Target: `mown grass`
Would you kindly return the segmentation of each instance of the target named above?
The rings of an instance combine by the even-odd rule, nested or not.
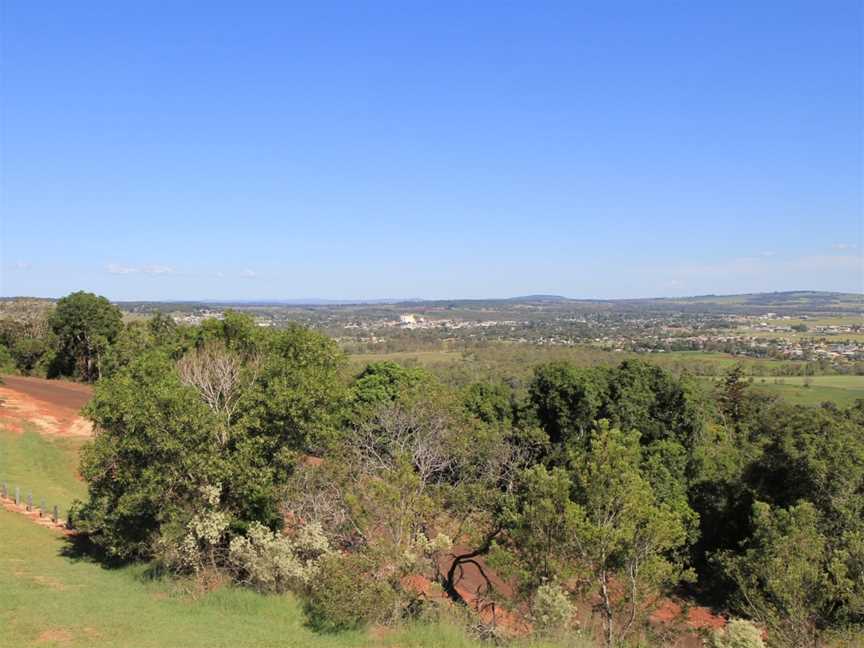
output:
[[[20,515],[0,509],[3,546],[0,556],[0,590],[3,594],[3,604],[0,608],[0,636],[7,648],[40,645],[133,647],[138,648],[173,646],[181,647],[304,646],[368,646],[367,637],[362,633],[346,633],[335,636],[316,635],[305,627],[302,610],[295,598],[284,596],[265,596],[233,587],[224,587],[196,598],[182,593],[168,581],[148,581],[142,566],[107,569],[91,561],[62,556],[67,543],[59,534],[38,526]]]
[[[56,504],[65,512],[75,499],[83,499],[86,495],[86,484],[77,477],[78,458],[80,449],[86,440],[79,437],[53,437],[41,435],[33,424],[24,423],[23,432],[16,432],[0,425],[0,483],[7,483],[11,492],[16,486],[20,487],[22,499],[32,492],[35,506],[44,499],[49,508]]]

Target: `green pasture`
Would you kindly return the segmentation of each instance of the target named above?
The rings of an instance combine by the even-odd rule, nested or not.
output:
[[[842,375],[823,376],[801,377],[777,377],[771,376],[753,377],[752,382],[753,388],[764,393],[775,395],[792,404],[811,405],[818,405],[825,401],[833,402],[842,407],[852,406],[857,399],[864,399],[864,376]],[[705,378],[705,382],[715,382],[719,379]]]

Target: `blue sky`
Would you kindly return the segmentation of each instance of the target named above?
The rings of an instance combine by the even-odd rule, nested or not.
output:
[[[498,297],[541,292],[580,297],[629,297],[799,289],[862,291],[862,11],[858,1],[403,2],[32,2],[12,0],[2,3],[2,91],[0,295],[56,296],[84,288],[118,299],[257,298]]]

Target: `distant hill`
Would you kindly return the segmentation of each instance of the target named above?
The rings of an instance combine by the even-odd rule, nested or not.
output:
[[[667,298],[601,299],[581,299],[549,294],[537,294],[495,299],[448,299],[428,300],[417,298],[390,298],[359,300],[347,300],[312,298],[245,300],[181,300],[159,301],[116,301],[126,311],[183,310],[207,308],[220,309],[233,307],[242,309],[285,307],[324,308],[377,306],[408,309],[422,307],[470,308],[519,306],[555,309],[590,310],[661,310],[748,312],[792,311],[803,312],[841,312],[864,313],[864,294],[821,291],[784,291],[779,292],[734,294],[730,295],[703,295]],[[24,297],[0,297],[0,312],[25,304],[31,306],[39,304],[46,306],[56,300]]]
[[[506,299],[505,301],[518,302],[562,302],[571,301],[569,298],[558,295],[536,294],[535,295],[519,296]]]
[[[596,299],[577,299],[554,295],[537,294],[504,299],[428,300],[423,302],[423,306],[458,306],[532,305],[542,307],[581,310],[632,310],[746,312],[792,311],[805,312],[864,312],[864,295],[823,291],[787,291],[781,292],[722,295],[704,295],[669,298]]]
[[[704,295],[687,297],[625,300],[614,300],[615,303],[623,304],[644,305],[652,304],[661,307],[677,306],[700,307],[712,306],[716,308],[735,309],[759,309],[831,311],[836,310],[864,312],[864,295],[858,294],[821,291],[786,291],[782,292],[756,293],[725,295]]]

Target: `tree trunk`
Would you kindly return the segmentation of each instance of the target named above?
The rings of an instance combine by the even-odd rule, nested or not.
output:
[[[607,648],[612,648],[614,643],[613,628],[613,614],[608,587],[608,577],[605,569],[600,572],[601,591],[603,603],[605,644]]]
[[[470,552],[454,556],[453,561],[449,568],[443,584],[445,591],[451,599],[457,602],[464,603],[464,601],[455,588],[455,577],[456,571],[461,564],[470,562],[475,557],[486,554],[489,550],[492,542],[502,530],[499,527],[486,536],[481,546],[477,549]]]

